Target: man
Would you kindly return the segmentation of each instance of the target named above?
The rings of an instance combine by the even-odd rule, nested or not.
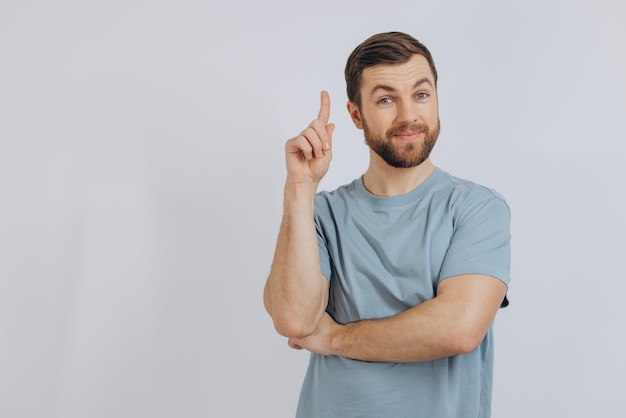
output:
[[[288,338],[290,347],[312,352],[297,411],[297,417],[429,417],[490,417],[493,358],[492,322],[499,308],[508,304],[506,298],[510,262],[509,209],[502,197],[489,189],[452,176],[434,166],[428,157],[439,135],[437,72],[429,50],[411,36],[397,32],[377,34],[365,41],[352,52],[346,66],[348,111],[356,127],[363,130],[370,154],[370,165],[362,177],[332,192],[317,192],[317,186],[331,164],[333,124],[329,123],[330,97],[322,91],[319,116],[299,135],[286,142],[287,177],[284,194],[284,213],[272,268],[264,291],[264,302],[278,332]]]

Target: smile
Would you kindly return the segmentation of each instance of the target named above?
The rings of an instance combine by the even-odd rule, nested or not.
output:
[[[422,134],[423,133],[418,131],[415,131],[411,132],[404,132],[395,134],[394,136],[402,140],[414,140],[419,138]]]

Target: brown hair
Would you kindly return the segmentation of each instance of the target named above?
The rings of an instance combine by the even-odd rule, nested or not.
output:
[[[400,32],[387,32],[374,35],[367,39],[354,49],[348,58],[345,69],[345,75],[348,99],[359,107],[361,106],[360,88],[363,69],[380,64],[402,64],[408,62],[414,54],[418,54],[424,56],[429,65],[434,77],[435,87],[437,83],[437,73],[432,55],[425,46],[410,35]]]

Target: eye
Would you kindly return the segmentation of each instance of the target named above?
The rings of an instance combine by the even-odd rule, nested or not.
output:
[[[389,104],[391,103],[391,99],[387,97],[381,99],[377,102],[380,104],[384,104],[383,105]]]
[[[416,95],[416,97],[419,99],[426,99],[428,96],[428,94],[423,92],[421,92]]]

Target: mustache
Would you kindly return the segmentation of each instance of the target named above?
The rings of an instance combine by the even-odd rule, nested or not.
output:
[[[392,128],[387,131],[387,136],[389,137],[407,132],[411,132],[428,133],[430,128],[425,124],[404,124]]]

